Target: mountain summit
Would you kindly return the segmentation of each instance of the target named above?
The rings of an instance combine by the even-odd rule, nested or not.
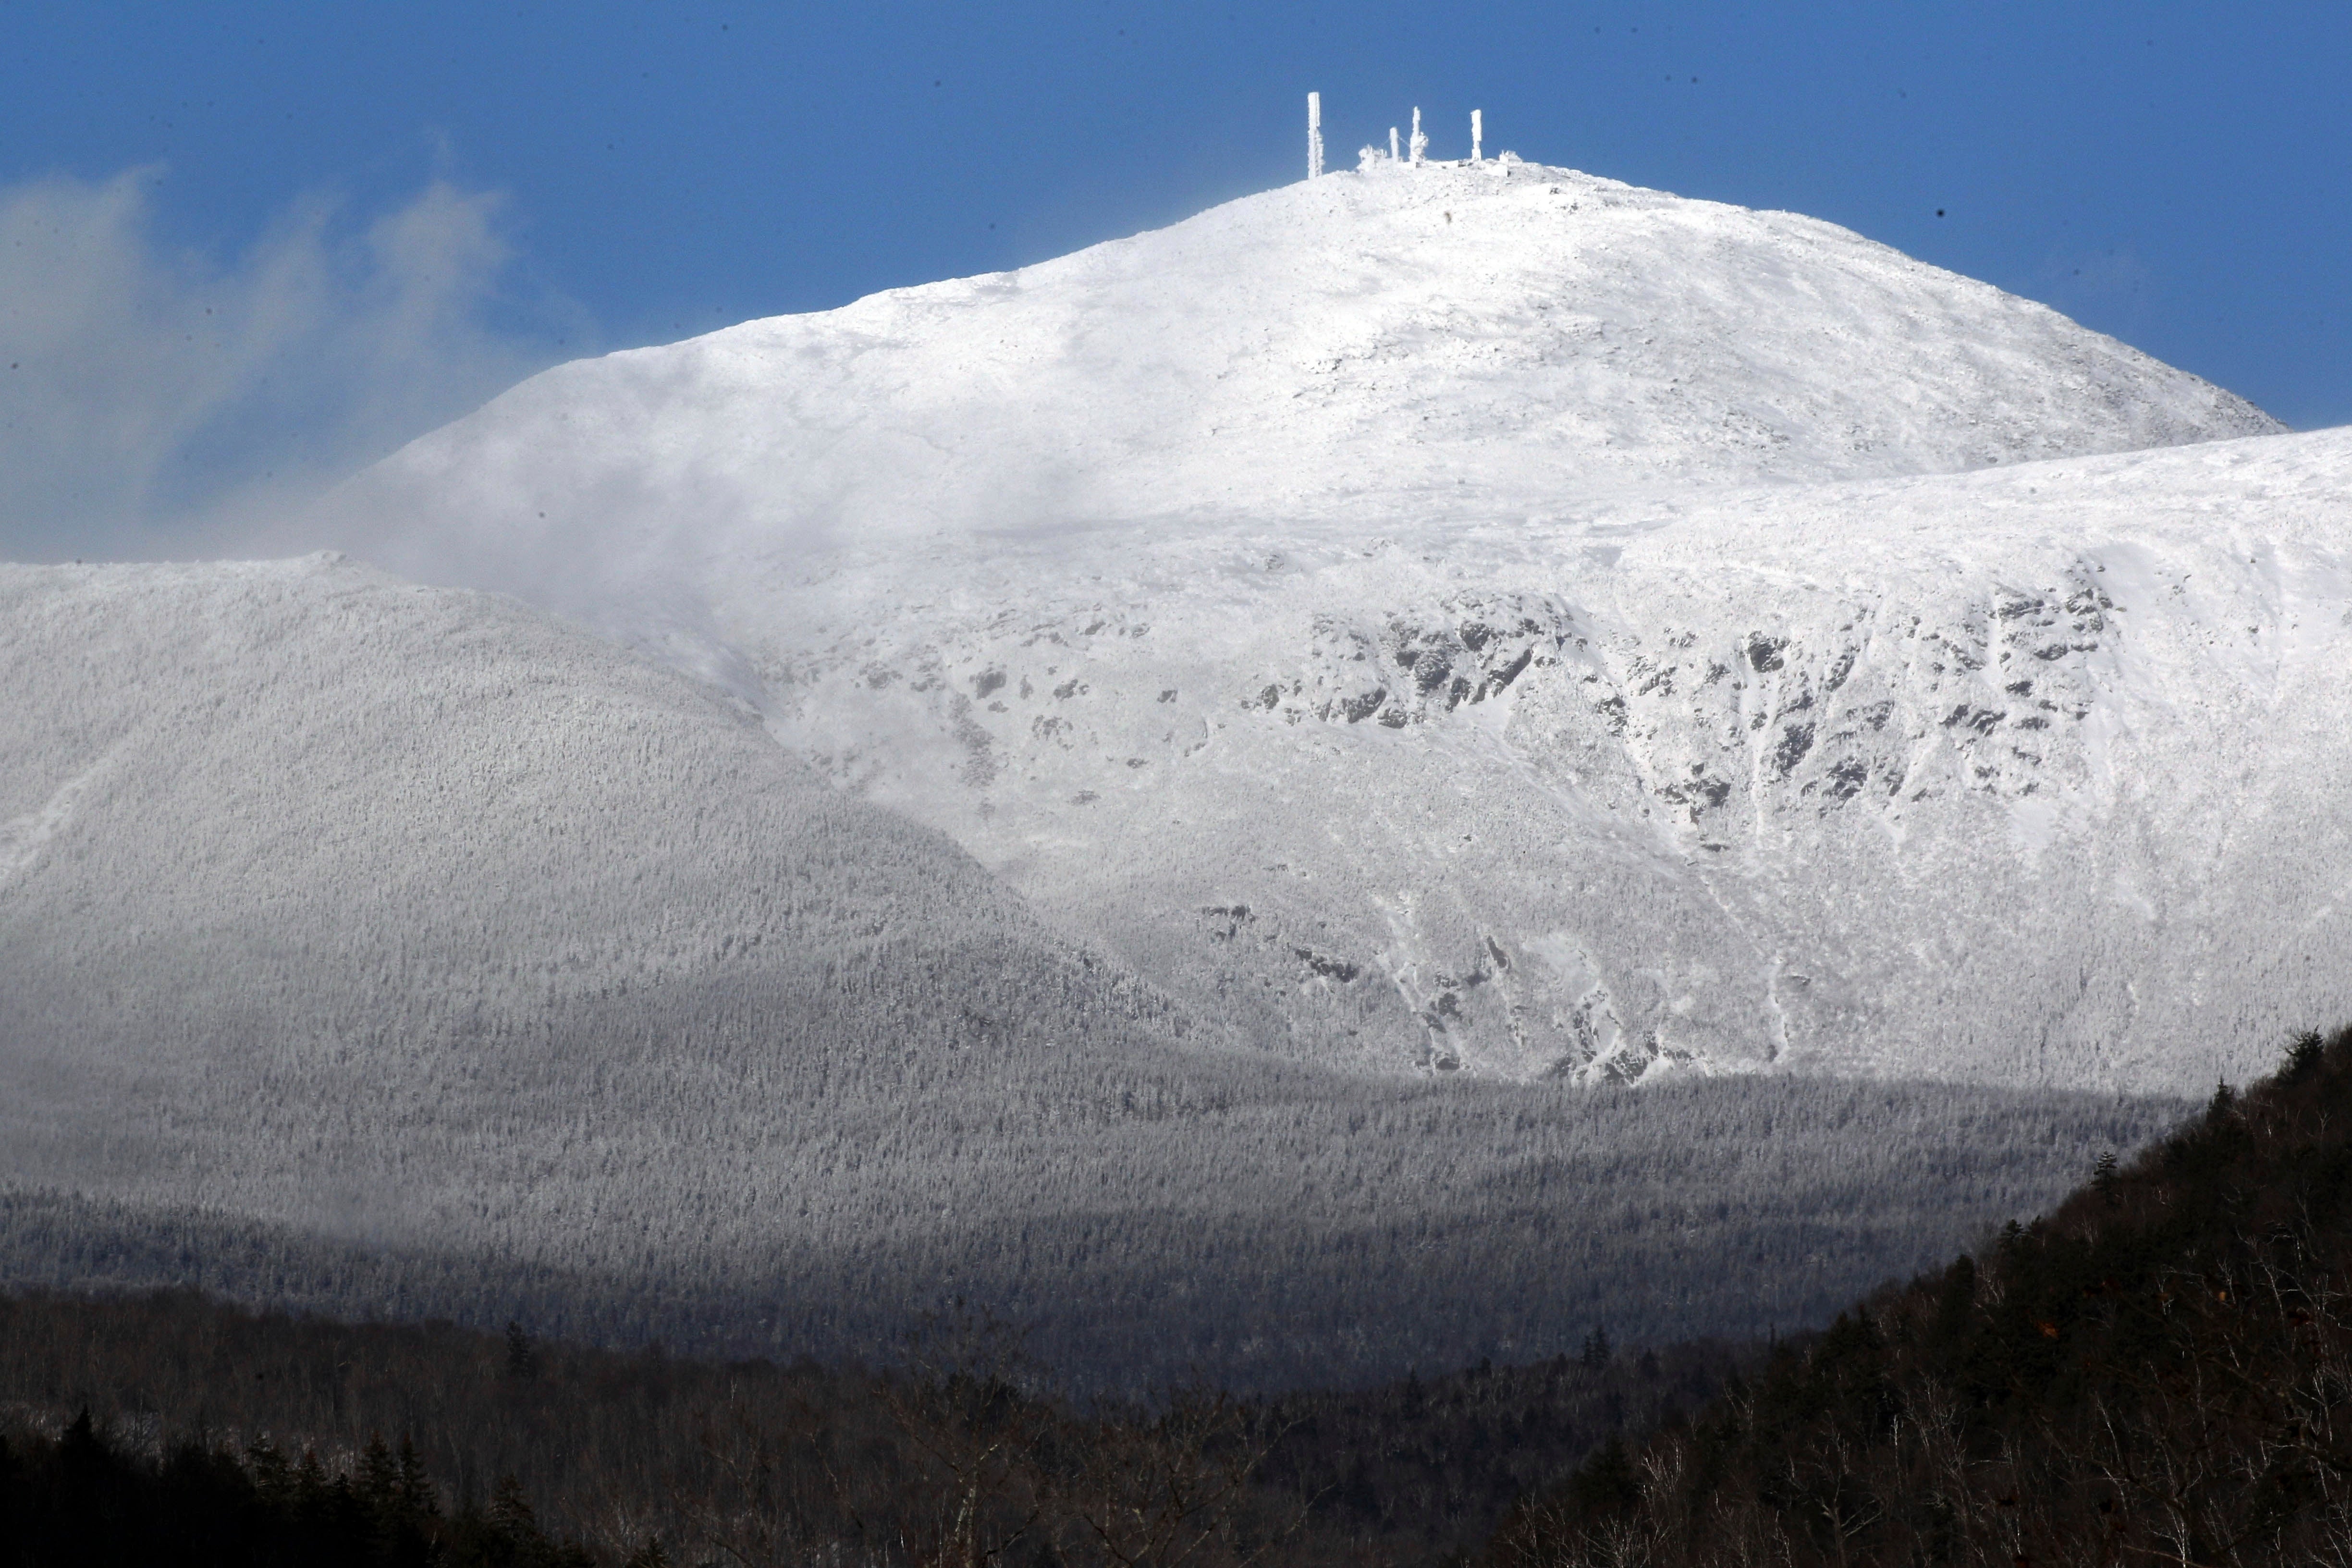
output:
[[[398,564],[447,571],[454,552],[494,578],[537,584],[586,543],[630,557],[856,544],[972,529],[1028,531],[1183,513],[1276,518],[1509,514],[1625,489],[1938,472],[2274,431],[2278,426],[2243,401],[2033,304],[1809,217],[1680,198],[1578,173],[1513,162],[1373,167],[1244,197],[1179,224],[1015,271],[884,292],[829,312],[756,321],[692,340],[566,364],[536,377],[378,466],[350,498],[378,517],[446,523]]]

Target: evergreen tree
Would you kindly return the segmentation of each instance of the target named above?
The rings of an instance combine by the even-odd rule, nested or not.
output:
[[[505,1330],[506,1358],[505,1364],[506,1376],[520,1383],[536,1378],[538,1369],[536,1349],[531,1337],[518,1321],[509,1321]]]

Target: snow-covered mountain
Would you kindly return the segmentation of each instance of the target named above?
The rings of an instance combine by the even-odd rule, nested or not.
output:
[[[1013,276],[936,286],[550,372],[391,459],[339,498],[352,544],[424,580],[511,588],[593,622],[606,639],[499,595],[414,584],[345,561],[0,571],[0,1275],[61,1282],[200,1278],[223,1289],[501,1318],[525,1287],[588,1333],[688,1335],[733,1350],[872,1347],[951,1284],[1108,1375],[1210,1365],[1244,1379],[1349,1374],[1569,1348],[1598,1320],[1640,1334],[1752,1330],[1830,1303],[2042,1201],[2173,1107],[2051,1089],[2199,1089],[2347,1009],[2342,879],[2352,434],[2284,435],[2243,403],[2042,310],[1810,220],[1680,201],[1566,172],[1506,164],[1370,171],[1285,189]],[[1802,1283],[1761,1301],[1723,1258]],[[1631,1076],[1683,1080],[1620,1095],[1574,1086]]]
[[[2351,604],[2340,554],[2352,454],[2340,436],[2289,437],[2246,403],[2035,306],[1807,218],[1704,204],[1519,163],[1413,168],[1375,163],[1019,272],[927,287],[551,371],[387,460],[341,498],[361,549],[419,576],[507,585],[573,611],[730,686],[837,782],[945,830],[1066,928],[1099,934],[1142,973],[1241,1040],[1353,1068],[1530,1077],[1768,1067],[2178,1089],[2262,1060],[2283,1030],[2345,1010],[2336,781],[2352,778],[2336,662]]]
[[[2241,400],[2030,303],[1807,217],[1688,201],[1564,170],[1493,162],[1331,176],[1230,203],[1181,224],[1017,271],[880,293],[829,313],[753,321],[688,342],[560,366],[405,449],[370,476],[395,516],[415,502],[453,510],[471,545],[490,551],[637,542],[688,553],[924,540],[944,529],[1034,533],[1192,513],[1362,521],[1370,505],[1456,518],[1552,510],[1606,489],[1936,472],[2270,431],[2277,426]]]

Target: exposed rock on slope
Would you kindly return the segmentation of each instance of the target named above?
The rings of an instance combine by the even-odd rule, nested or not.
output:
[[[290,1304],[537,1321],[599,1338],[688,1340],[725,1352],[874,1352],[948,1292],[1010,1312],[1076,1374],[1118,1381],[1201,1369],[1263,1384],[1559,1351],[1599,1317],[1676,1331],[1734,1331],[1848,1293],[2044,1194],[2096,1151],[2159,1127],[2167,1105],[1896,1086],[1688,1084],[1635,1099],[1498,1084],[1385,1084],[1236,1050],[1103,957],[1055,938],[946,838],[811,782],[750,716],[702,687],[504,599],[404,586],[353,565],[308,563],[0,570],[0,1277],[69,1286],[193,1283]],[[1796,1268],[1800,1285],[1767,1299],[1718,1266],[1730,1254]]]
[[[937,551],[919,568],[891,552],[835,557],[824,571],[740,584],[719,603],[764,659],[771,723],[851,785],[948,828],[1038,901],[1110,940],[1177,993],[1319,1058],[1512,1075],[1638,1073],[1674,1062],[2188,1089],[2259,1061],[2294,1020],[2352,1011],[2352,931],[2341,914],[2352,718],[2340,668],[2352,648],[2352,435],[2340,431],[1877,484],[1746,490],[1586,523],[1397,526],[1371,542],[1339,530],[1213,528]]]
[[[1381,1082],[1241,1051],[1220,1016],[1203,1027],[1107,956],[1056,937],[945,837],[811,781],[747,713],[696,683],[507,600],[412,586],[317,559],[217,567],[0,568],[0,1278],[71,1286],[183,1283],[340,1311],[455,1314],[740,1352],[875,1352],[949,1292],[1013,1315],[1076,1374],[1120,1380],[1206,1369],[1246,1382],[1354,1376],[1567,1348],[1597,1319],[1672,1333],[1746,1330],[1840,1298],[2046,1195],[2092,1155],[2159,1126],[2167,1105],[1934,1086],[1689,1083],[1633,1097],[1506,1084]],[[1794,1282],[1768,1300],[1722,1270],[1732,1254]],[[1275,917],[1227,910],[1236,931],[1262,932]],[[1320,979],[1345,991],[1360,977],[1334,957]]]

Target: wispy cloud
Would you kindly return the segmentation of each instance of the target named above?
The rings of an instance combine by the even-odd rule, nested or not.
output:
[[[493,324],[514,256],[501,231],[499,198],[436,181],[394,211],[360,217],[318,198],[289,209],[240,255],[226,258],[171,250],[158,241],[149,199],[155,171],[136,169],[101,183],[58,177],[0,189],[0,557],[33,560],[212,553],[231,550],[359,466],[481,401],[553,357],[548,338]]]

